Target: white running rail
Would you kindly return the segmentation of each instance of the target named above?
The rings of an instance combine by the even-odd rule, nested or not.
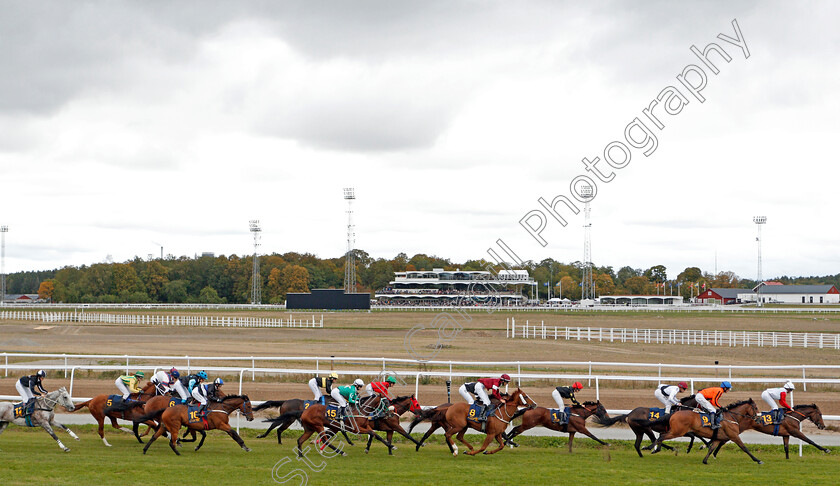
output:
[[[323,328],[323,314],[319,319],[314,315],[297,318],[292,314],[285,318],[238,316],[178,315],[156,314],[149,315],[133,314],[120,314],[88,312],[31,311],[17,310],[0,311],[0,319],[7,320],[15,320],[38,321],[46,323],[59,322],[69,322],[99,324],[117,324],[159,326],[190,326],[213,327],[260,327]]]

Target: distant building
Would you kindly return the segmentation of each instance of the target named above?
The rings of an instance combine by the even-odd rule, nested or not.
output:
[[[11,303],[27,303],[44,302],[39,298],[38,294],[6,294],[4,302]]]
[[[697,302],[711,304],[734,304],[742,302],[739,295],[749,291],[749,289],[727,288],[710,288],[699,294],[697,298]]]
[[[527,286],[533,291],[537,284],[526,270],[502,270],[496,274],[486,271],[477,271],[445,270],[441,268],[436,268],[430,271],[417,270],[413,271],[395,272],[395,277],[387,287],[376,292],[375,296],[379,304],[386,305],[515,305],[527,303],[527,299],[524,293]]]
[[[683,296],[649,295],[611,295],[609,296],[599,296],[599,303],[603,305],[679,305],[683,304]]]
[[[741,302],[756,302],[760,299],[762,303],[809,304],[835,304],[840,303],[840,291],[833,285],[779,285],[775,283],[763,282],[751,290],[741,289],[738,297]]]

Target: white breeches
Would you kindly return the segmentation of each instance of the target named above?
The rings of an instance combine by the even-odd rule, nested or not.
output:
[[[458,392],[470,406],[474,403],[474,400],[470,393],[468,392],[466,388],[466,384],[459,386]]]
[[[761,393],[761,398],[770,406],[771,410],[775,410],[779,408],[774,399],[770,396],[769,392],[765,391]]]
[[[339,390],[337,388],[332,390],[330,395],[339,405],[342,408],[347,406],[347,403],[343,396],[341,395]]]
[[[699,406],[707,411],[712,413],[716,412],[715,407],[711,404],[709,402],[703,395],[698,393],[695,397],[696,401],[697,401]]]
[[[555,401],[560,409],[562,410],[565,408],[565,404],[563,398],[560,394],[560,393],[557,389],[553,389],[551,396]]]
[[[482,402],[485,406],[490,405],[490,400],[487,394],[486,389],[481,383],[476,383],[475,387],[476,395],[480,398]]]
[[[207,404],[207,400],[199,390],[199,386],[204,386],[200,384],[195,386],[193,390],[191,396],[202,405],[206,405]]]
[[[27,401],[31,399],[35,397],[34,396],[28,387],[24,387],[18,380],[15,384],[15,388],[21,397],[24,403],[29,402]]]
[[[190,396],[186,389],[184,387],[180,380],[175,380],[175,381],[172,387],[178,394],[182,400],[187,400]]]
[[[122,395],[122,397],[124,400],[130,397],[130,392],[123,382],[122,379],[118,378],[115,382],[115,385]]]
[[[661,389],[657,388],[654,393],[655,397],[662,403],[665,409],[665,413],[669,415],[671,408],[675,403],[672,399],[662,393]]]
[[[323,395],[323,393],[321,392],[317,382],[317,378],[312,378],[308,383],[308,385],[313,394],[314,398],[315,401],[320,400],[320,399]]]

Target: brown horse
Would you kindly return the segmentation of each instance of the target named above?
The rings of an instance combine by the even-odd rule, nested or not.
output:
[[[342,455],[346,455],[346,453],[333,445],[330,438],[340,431],[346,430],[359,435],[366,434],[380,441],[388,447],[389,455],[393,454],[391,444],[376,434],[372,426],[372,421],[368,420],[367,414],[362,413],[356,405],[348,405],[348,410],[352,414],[344,417],[341,421],[326,416],[326,405],[315,404],[302,411],[288,412],[275,419],[265,420],[269,422],[283,422],[293,417],[302,424],[304,432],[297,440],[296,450],[300,458],[304,456],[302,446],[313,434],[317,434],[317,442],[321,443],[320,448],[328,447],[332,450]],[[371,402],[371,407],[377,404]]]
[[[187,405],[177,405],[163,409],[141,417],[140,420],[158,419],[161,423],[154,435],[144,447],[143,452],[145,454],[153,442],[166,431],[170,434],[170,447],[176,455],[180,455],[176,447],[176,442],[179,430],[183,427],[201,432],[202,438],[195,450],[199,450],[203,444],[205,437],[204,430],[218,429],[227,433],[245,452],[251,452],[236,431],[229,424],[229,414],[238,409],[243,413],[248,421],[253,421],[253,414],[250,401],[247,395],[227,395],[219,401],[208,404],[207,413],[203,421],[191,421]]]
[[[821,412],[815,403],[806,405],[797,405],[791,410],[786,411],[783,421],[778,427],[778,432],[774,434],[775,425],[771,424],[766,424],[762,421],[758,420],[752,425],[753,429],[769,435],[778,435],[782,437],[787,460],[789,458],[789,440],[791,436],[799,439],[812,445],[824,453],[830,453],[830,450],[820,446],[811,440],[802,433],[800,429],[801,422],[807,419],[811,420],[820,430],[825,429],[825,425],[822,416]],[[719,449],[723,443],[717,447]],[[713,452],[716,456],[717,451]]]
[[[514,437],[531,428],[538,426],[561,432],[569,433],[569,450],[571,454],[574,435],[579,432],[604,445],[609,445],[594,436],[586,427],[585,421],[589,416],[594,415],[603,420],[609,419],[609,415],[600,401],[593,402],[589,401],[571,407],[570,414],[567,424],[559,424],[552,421],[549,408],[539,407],[527,411],[523,414],[521,425],[515,427],[505,436],[506,442],[510,442]]]
[[[400,424],[400,416],[406,412],[410,411],[416,414],[421,411],[421,408],[413,395],[407,396],[397,397],[390,403],[394,408],[393,413],[388,413],[386,416],[372,420],[374,430],[386,432],[386,441],[391,445],[394,432],[397,432],[404,437],[416,444],[420,448],[420,443],[406,432]],[[370,435],[364,453],[368,453],[374,437]],[[391,449],[397,449],[393,445]]]
[[[704,425],[703,415],[693,411],[678,411],[656,422],[668,422],[669,430],[658,438],[655,444],[653,453],[657,453],[660,449],[662,442],[674,438],[681,437],[691,432],[700,437],[711,439],[707,453],[702,462],[707,465],[708,458],[723,442],[730,440],[734,442],[752,459],[759,464],[764,464],[751,453],[740,439],[740,433],[753,427],[755,417],[758,412],[757,406],[752,399],[743,401],[739,401],[722,408],[722,416],[720,428],[714,430]]]
[[[286,400],[270,400],[262,403],[253,408],[254,413],[271,408],[277,408],[279,413],[278,417],[288,413],[297,412],[303,412],[305,409],[305,404],[306,400],[300,399],[290,399]],[[257,438],[265,438],[273,429],[277,428],[277,436],[278,444],[282,444],[281,437],[282,432],[292,425],[298,418],[292,415],[288,415],[284,421],[272,420],[269,427],[263,434],[257,435]],[[341,432],[350,446],[354,445],[352,441],[348,436],[345,430]],[[328,398],[328,403],[334,403],[331,398]]]
[[[445,418],[447,425],[445,436],[447,443],[451,444],[450,450],[454,450],[453,455],[457,457],[458,449],[451,438],[457,433],[457,439],[469,448],[467,455],[473,455],[483,452],[487,454],[493,454],[502,450],[505,446],[503,439],[505,430],[512,420],[522,414],[517,412],[519,405],[527,406],[531,408],[536,407],[536,403],[525,393],[518,387],[494,412],[484,423],[467,420],[470,405],[466,403],[456,403],[446,409]],[[469,427],[486,433],[485,439],[480,449],[475,450],[471,444],[465,440],[464,436]],[[499,443],[499,447],[490,451],[486,450],[493,438]],[[484,430],[480,430],[484,424]]]
[[[605,427],[609,427],[619,422],[627,423],[636,436],[636,440],[634,446],[639,457],[643,457],[641,452],[640,445],[645,435],[650,439],[651,444],[643,449],[648,450],[652,448],[656,439],[653,432],[664,433],[667,429],[667,423],[660,423],[653,425],[656,421],[663,417],[655,416],[651,417],[651,409],[647,407],[637,407],[629,413],[606,419],[601,419],[597,420],[598,424]],[[694,409],[697,405],[694,395],[690,395],[681,399],[681,404],[672,406],[673,411]],[[687,451],[687,454],[692,449],[695,438],[694,434],[688,434],[690,441]],[[672,450],[674,448],[665,444],[661,444],[663,448]],[[701,437],[700,440],[706,445],[708,445],[708,441]]]
[[[104,435],[104,422],[106,417],[110,419],[113,428],[126,432],[130,432],[132,430],[121,426],[117,423],[117,419],[121,419],[131,421],[144,413],[143,409],[128,407],[122,410],[105,410],[113,405],[109,399],[109,394],[101,394],[87,401],[77,404],[75,411],[80,411],[83,407],[87,407],[90,413],[98,423],[98,432],[105,446],[111,447]],[[137,405],[144,403],[149,397],[154,396],[155,392],[153,383],[147,382],[139,394],[132,394],[129,398],[137,401],[126,403]],[[154,421],[145,422],[148,427],[144,433],[136,436],[139,442],[143,442],[140,437],[148,434],[151,429],[157,425]]]

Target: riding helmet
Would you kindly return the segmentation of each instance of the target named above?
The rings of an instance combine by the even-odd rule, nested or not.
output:
[[[134,375],[134,377],[139,378],[143,378],[145,375],[143,371],[137,371]]]
[[[205,371],[200,371],[195,375],[199,378],[205,380],[207,379],[207,375]]]
[[[502,374],[501,376],[501,380],[503,380],[509,382],[512,380],[508,374]]]
[[[221,378],[217,378],[214,380],[214,384],[217,386],[220,386],[224,384],[223,380]]]
[[[339,375],[335,372],[331,372],[329,376],[329,378],[334,379],[334,380],[339,378]]]
[[[42,378],[46,376],[46,374],[44,370],[39,370],[36,374],[37,376]]]
[[[364,381],[358,378],[353,382],[354,386],[361,387],[365,386],[364,385]]]
[[[683,381],[678,383],[678,387],[684,390],[689,388],[686,382]]]
[[[577,390],[581,390],[583,387],[582,383],[580,382],[575,382],[572,386],[573,388]]]
[[[392,384],[396,384],[396,378],[392,376],[388,376],[385,381]]]
[[[731,383],[728,381],[723,381],[721,384],[721,388],[730,389],[731,387]]]
[[[793,383],[791,382],[793,381],[787,381],[784,386],[785,389],[790,390],[794,390],[795,388]]]

